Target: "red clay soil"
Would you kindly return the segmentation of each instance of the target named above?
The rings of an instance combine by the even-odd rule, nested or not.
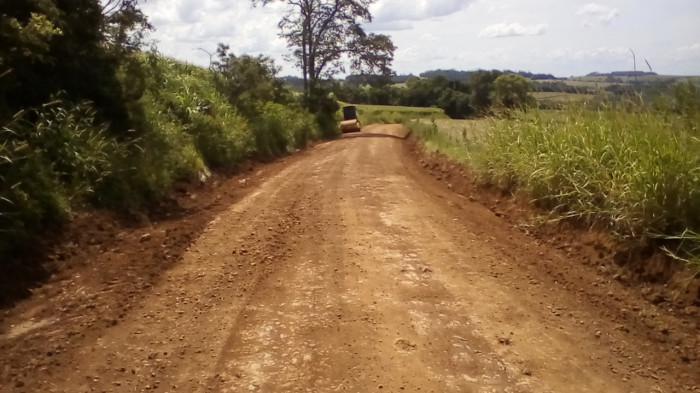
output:
[[[464,182],[459,169],[437,157],[418,156],[401,126],[369,126],[363,132],[319,145],[288,158],[201,186],[183,187],[174,199],[176,209],[165,209],[158,219],[134,216],[132,222],[103,212],[75,218],[45,262],[57,272],[28,297],[5,310],[0,321],[0,392],[198,392],[377,391],[400,392],[699,392],[698,307],[690,293],[673,299],[654,285],[638,285],[631,274],[608,272],[615,251],[604,238],[575,241],[579,232],[563,232],[551,240],[519,224],[521,205],[478,191]]]

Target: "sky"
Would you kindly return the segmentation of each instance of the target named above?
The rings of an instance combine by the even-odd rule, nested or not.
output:
[[[474,70],[479,69],[505,69],[553,74],[558,77],[579,76],[594,72],[607,72],[633,69],[632,48],[637,58],[637,69],[668,75],[700,75],[700,0],[568,0],[377,0],[371,7],[373,22],[363,25],[366,31],[390,36],[396,47],[393,68],[397,74],[415,74],[434,69]],[[299,75],[300,71],[284,60],[289,51],[285,41],[278,37],[278,23],[285,10],[284,1],[274,2],[265,7],[252,7],[250,0],[147,0],[142,3],[142,9],[157,30],[150,35],[162,54],[206,67],[218,43],[227,43],[235,54],[270,55],[282,69],[281,75]]]

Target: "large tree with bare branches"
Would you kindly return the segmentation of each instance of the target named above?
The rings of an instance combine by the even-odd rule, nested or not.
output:
[[[383,74],[387,75],[391,73],[391,64],[395,47],[388,36],[366,33],[360,23],[371,22],[372,17],[368,7],[376,0],[252,0],[254,5],[260,4],[265,5],[276,1],[287,3],[287,10],[279,25],[281,37],[285,38],[292,51],[292,57],[302,71],[306,97],[312,96],[321,78],[329,78],[344,71],[348,62],[352,71],[360,73]]]
[[[131,50],[138,49],[142,45],[145,34],[153,28],[138,6],[141,0],[101,0],[103,20],[102,27],[102,31],[106,41],[113,45],[114,48],[122,50]]]

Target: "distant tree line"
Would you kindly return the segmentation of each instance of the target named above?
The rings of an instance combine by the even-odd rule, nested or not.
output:
[[[494,70],[469,72],[468,80],[451,80],[442,75],[426,77],[408,77],[403,86],[393,84],[392,78],[383,76],[357,76],[347,77],[344,83],[334,82],[332,90],[339,100],[359,104],[412,106],[419,107],[438,107],[444,110],[447,115],[453,118],[466,118],[484,115],[490,111],[493,106],[499,106],[511,108],[532,104],[532,100],[528,93],[532,90],[531,81],[522,75]]]
[[[533,84],[533,91],[538,92],[554,92],[559,93],[582,94],[593,94],[595,89],[591,89],[584,87],[578,87],[568,84],[564,81],[534,81]]]
[[[615,72],[605,73],[593,72],[585,75],[591,77],[606,77],[608,76],[617,77],[651,76],[655,76],[659,74],[654,72],[634,71],[613,71]]]
[[[435,70],[426,71],[420,74],[420,77],[429,78],[439,76],[441,76],[451,81],[469,81],[471,74],[480,71],[461,71],[452,69],[448,70],[443,70],[439,69]],[[534,81],[535,80],[555,80],[557,78],[551,74],[537,73],[522,71],[503,70],[498,72],[513,74],[517,74]]]

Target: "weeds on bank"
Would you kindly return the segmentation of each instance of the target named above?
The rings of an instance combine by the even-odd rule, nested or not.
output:
[[[549,210],[555,219],[573,219],[591,224],[607,225],[611,230],[624,237],[665,239],[670,242],[666,252],[678,259],[700,266],[700,137],[696,123],[688,120],[693,114],[685,108],[682,112],[658,110],[632,101],[593,111],[579,105],[555,112],[537,110],[515,115],[508,119],[492,119],[483,137],[476,141],[446,136],[436,125],[409,123],[410,127],[425,140],[428,148],[439,149],[458,161],[468,162],[472,166],[480,181],[511,192],[524,192],[531,196],[538,207]]]
[[[30,233],[47,222],[59,221],[69,210],[70,205],[77,201],[93,198],[105,181],[114,174],[117,163],[125,154],[124,145],[107,135],[106,126],[95,122],[95,112],[88,103],[67,104],[57,100],[38,110],[21,111],[3,125],[0,131],[0,235],[0,253],[14,243],[23,239]]]
[[[25,110],[0,123],[0,257],[20,245],[26,245],[28,237],[50,224],[61,222],[76,205],[89,203],[116,208],[131,208],[159,200],[176,180],[205,178],[210,168],[232,168],[249,156],[274,157],[304,147],[308,140],[320,137],[319,127],[314,116],[292,104],[258,103],[254,113],[243,115],[217,89],[213,72],[154,55],[138,54],[125,64],[120,76],[127,99],[129,122],[134,128],[128,130],[111,127],[100,119],[90,102],[75,103],[61,97],[39,108]]]
[[[429,152],[440,152],[444,154],[454,161],[468,165],[471,161],[477,141],[475,137],[464,128],[455,129],[454,124],[465,122],[460,120],[423,120],[411,120],[403,121],[403,125],[413,133],[417,135],[424,143],[424,148]]]

